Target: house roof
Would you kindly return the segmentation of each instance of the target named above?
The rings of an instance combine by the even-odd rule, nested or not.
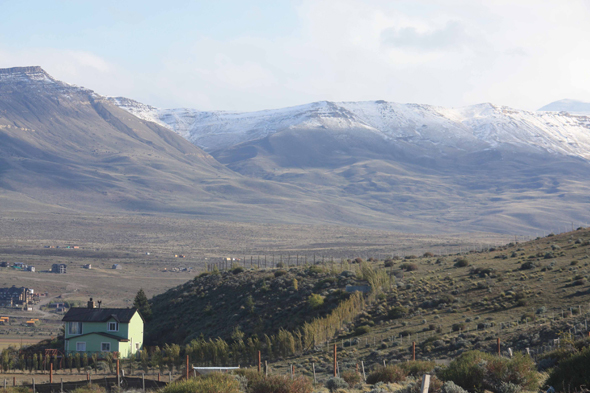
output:
[[[61,321],[68,322],[105,322],[111,319],[113,319],[120,323],[128,323],[136,312],[138,312],[136,308],[70,308]]]
[[[67,338],[66,340],[73,339],[86,336],[93,335],[98,335],[117,340],[117,341],[122,342],[126,342],[130,341],[129,339],[111,334],[100,332],[90,332],[92,333],[88,333],[75,336]]]

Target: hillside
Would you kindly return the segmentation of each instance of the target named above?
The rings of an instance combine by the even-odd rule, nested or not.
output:
[[[469,349],[494,350],[497,338],[501,338],[504,351],[509,347],[519,350],[529,349],[540,354],[549,341],[558,338],[563,330],[585,336],[584,318],[589,314],[590,290],[590,229],[579,230],[467,254],[410,256],[403,260],[398,259],[357,263],[339,263],[293,268],[275,278],[276,272],[256,269],[243,272],[223,272],[218,275],[205,275],[151,300],[156,320],[147,329],[150,340],[164,338],[176,342],[185,342],[203,335],[205,339],[220,337],[232,343],[232,330],[238,325],[245,334],[243,339],[258,338],[264,351],[265,345],[261,335],[273,333],[282,328],[302,334],[301,342],[315,342],[314,351],[302,344],[289,354],[290,361],[305,364],[310,361],[329,363],[331,353],[324,340],[303,325],[312,318],[329,315],[338,299],[344,303],[341,290],[346,284],[355,282],[353,275],[364,276],[369,266],[377,276],[390,277],[374,288],[380,288],[365,296],[364,304],[348,319],[331,319],[335,334],[328,338],[339,345],[343,361],[364,360],[371,363],[408,359],[411,341],[416,341],[418,358],[451,358]],[[310,292],[326,295],[326,306],[311,314],[305,300]],[[301,285],[296,291],[291,283],[295,277]],[[164,335],[157,337],[154,332],[165,329]],[[173,329],[182,334],[178,337],[173,336]],[[246,303],[251,295],[253,302]]]
[[[556,222],[585,224],[590,218],[585,197],[590,178],[590,118],[555,112],[532,112],[488,104],[483,104],[460,108],[445,108],[426,105],[392,103],[383,101],[363,102],[318,102],[295,107],[246,113],[184,109],[159,109],[124,98],[110,98],[111,102],[141,118],[166,126],[209,153],[229,168],[248,177],[290,184],[347,203],[368,208],[380,216],[396,217],[398,224],[409,222],[405,230],[421,232],[432,225],[447,225],[466,231],[476,230],[527,233],[541,229],[550,231]]]
[[[345,291],[346,285],[367,284],[359,281],[354,273],[349,271],[334,275],[321,268],[292,269],[284,270],[244,271],[241,267],[228,271],[203,274],[191,281],[155,297],[151,300],[153,315],[157,316],[146,328],[146,342],[162,344],[166,342],[184,343],[203,335],[208,338],[220,337],[229,341],[236,327],[249,336],[276,335],[280,329],[296,330],[304,323],[314,319],[324,317],[342,301],[348,299],[350,294]],[[309,298],[314,293],[324,297],[324,304],[315,308],[310,305]]]
[[[222,165],[207,153],[164,127],[135,117],[91,90],[56,80],[39,67],[18,67],[0,70],[0,210],[4,212],[82,213],[103,214],[134,213],[156,213],[188,215],[197,218],[251,222],[364,224],[373,223],[384,227],[396,222],[396,217],[380,217],[366,207],[341,201],[336,203],[329,197],[291,185],[276,182],[247,178]]]

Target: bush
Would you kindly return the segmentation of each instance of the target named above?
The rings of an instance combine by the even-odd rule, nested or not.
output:
[[[446,381],[442,386],[440,393],[467,393],[467,391],[462,388],[451,381]]]
[[[561,361],[552,371],[546,383],[560,391],[573,391],[580,390],[582,386],[590,386],[590,373],[587,372],[590,368],[590,346],[581,351]]]
[[[396,306],[389,310],[388,314],[389,318],[394,319],[401,318],[408,314],[409,310],[407,308],[400,306]]]
[[[419,268],[418,267],[415,263],[403,263],[400,265],[400,269],[407,271],[415,271]]]
[[[476,391],[489,390],[499,392],[502,383],[507,383],[518,385],[521,389],[533,391],[537,389],[539,383],[537,374],[534,363],[530,357],[518,353],[511,359],[496,356],[478,351],[469,351],[460,355],[457,359],[453,360],[449,366],[440,372],[440,377],[446,381],[451,381],[465,389],[472,391]],[[504,387],[508,389],[509,385]]]
[[[460,268],[469,266],[469,261],[465,258],[459,258],[454,265],[456,267]]]
[[[407,374],[405,370],[396,365],[383,367],[384,366],[378,366],[375,370],[368,375],[366,380],[368,384],[374,384],[380,382],[387,383],[391,383],[400,382],[406,379]]]
[[[421,377],[423,374],[431,372],[435,368],[435,363],[430,361],[421,361],[417,360],[415,361],[410,361],[400,364],[400,366],[408,375],[417,377]]]
[[[335,392],[339,389],[347,389],[349,386],[347,382],[342,378],[336,377],[331,377],[326,381],[325,385],[327,389],[331,392]]]
[[[245,385],[241,382],[240,384],[243,391],[248,391],[254,382],[259,380],[263,378],[263,374],[258,372],[257,370],[251,369],[238,369],[233,372],[233,374],[242,378],[245,379]]]
[[[524,262],[520,267],[520,270],[525,270],[534,269],[536,267],[535,263],[531,261],[526,261],[528,262]]]
[[[292,379],[287,376],[277,375],[273,375],[258,380],[252,383],[249,393],[312,393],[312,384],[308,378],[302,376]]]
[[[237,379],[231,375],[219,373],[211,373],[200,377],[178,382],[173,382],[160,391],[162,393],[192,393],[196,392],[203,393],[240,393],[240,385]]]
[[[318,294],[311,294],[308,298],[308,302],[309,306],[313,309],[316,309],[320,307],[324,304],[324,297]]]
[[[394,261],[392,260],[387,260],[385,261],[384,262],[384,267],[393,267],[394,265]]]
[[[355,328],[354,333],[356,336],[369,333],[370,329],[371,328],[367,325],[363,325]]]
[[[238,266],[234,268],[230,271],[234,274],[238,274],[244,272],[244,268],[240,266]]]
[[[361,377],[359,373],[354,370],[346,370],[341,373],[342,380],[343,379],[349,385],[347,386],[351,388],[357,384],[361,382]]]

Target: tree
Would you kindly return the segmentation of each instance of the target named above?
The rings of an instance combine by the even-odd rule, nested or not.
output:
[[[142,289],[140,289],[137,294],[134,300],[134,307],[137,308],[140,313],[146,321],[151,319],[152,313],[147,297]]]

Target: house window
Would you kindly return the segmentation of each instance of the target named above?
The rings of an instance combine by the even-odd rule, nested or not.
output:
[[[108,331],[118,331],[118,323],[116,322],[109,322],[108,325]]]
[[[136,350],[139,350],[140,348],[140,343],[136,343],[135,346],[136,346]]]
[[[86,350],[86,342],[77,342],[76,345],[76,351],[81,352],[85,352]]]
[[[68,334],[75,335],[82,334],[82,322],[71,322],[69,323]]]
[[[102,344],[101,342],[101,351],[104,352],[110,352],[111,350],[111,343],[107,342],[103,342]]]

